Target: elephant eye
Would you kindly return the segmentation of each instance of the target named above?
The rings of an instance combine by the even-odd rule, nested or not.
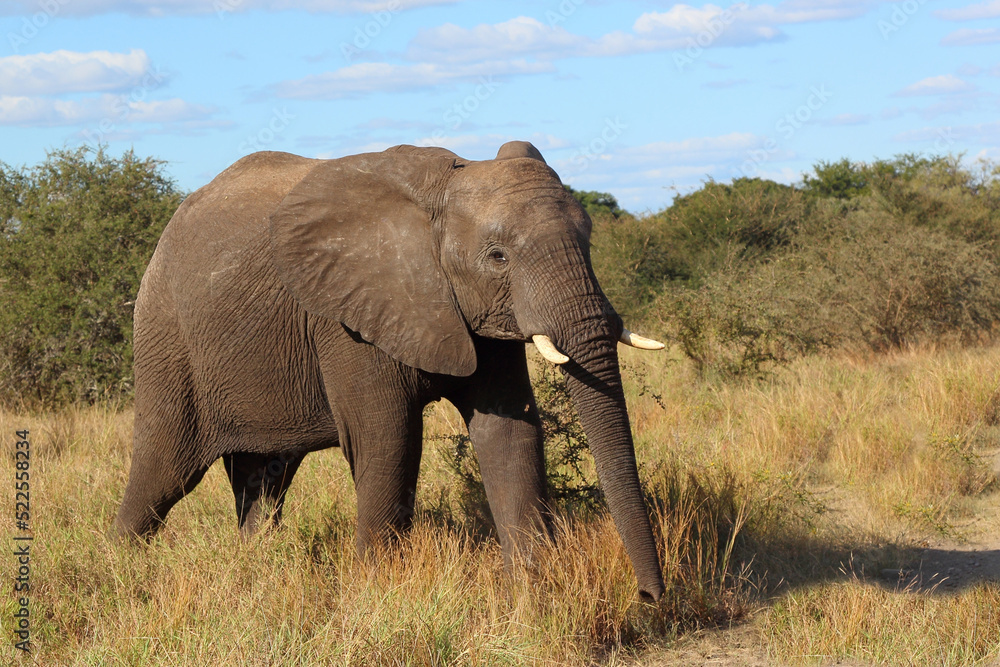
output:
[[[502,250],[498,249],[493,249],[489,254],[489,258],[495,262],[499,264],[506,264],[508,260],[506,254]]]

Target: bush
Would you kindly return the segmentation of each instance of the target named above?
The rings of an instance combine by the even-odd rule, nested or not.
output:
[[[723,379],[760,378],[799,355],[830,347],[835,339],[816,316],[803,317],[803,311],[809,306],[792,297],[797,279],[786,270],[777,272],[773,263],[748,265],[735,261],[711,277],[699,288],[666,290],[654,304],[658,319],[655,327],[678,345],[683,353],[694,362],[700,374],[718,376]]]
[[[566,184],[565,189],[574,196],[574,197],[592,218],[603,218],[609,216],[616,219],[626,216],[630,217],[619,205],[615,197],[609,193],[590,191],[578,191],[567,185]]]
[[[880,352],[920,342],[939,342],[954,339],[968,343],[990,333],[1000,313],[1000,273],[990,254],[974,244],[941,231],[913,225],[880,211],[861,208],[827,222],[833,223],[798,238],[796,252],[785,263],[796,268],[795,275],[805,278],[801,283],[788,286],[794,300],[821,308],[828,328],[844,344],[861,343],[873,351]]]
[[[882,352],[920,343],[959,342],[969,344],[991,335],[1000,313],[1000,271],[990,253],[978,245],[937,230],[911,225],[881,210],[877,202],[861,199],[847,207],[832,205],[820,206],[809,226],[794,236],[788,249],[764,262],[749,264],[734,258],[696,289],[668,289],[655,302],[659,330],[663,330],[700,369],[729,377],[757,377],[799,355],[834,347]]]
[[[0,319],[0,402],[9,405],[25,404],[53,406],[126,397],[131,393],[131,358],[132,308],[142,275],[160,234],[182,197],[162,171],[162,162],[137,157],[130,151],[117,160],[103,152],[83,149],[52,152],[44,163],[34,168],[17,170],[0,164],[0,296],[5,304]]]
[[[810,205],[800,192],[791,187],[764,180],[741,178],[728,185],[710,181],[694,193],[676,197],[672,206],[658,214],[637,220],[624,218],[620,221],[596,220],[592,254],[595,272],[610,300],[627,321],[650,318],[650,305],[666,290],[686,287],[697,288],[714,273],[734,261],[753,263],[762,260],[788,243],[808,215]]]
[[[756,377],[799,355],[830,347],[865,348],[879,352],[922,342],[976,342],[992,335],[1000,309],[1000,166],[982,162],[976,174],[962,167],[958,158],[903,155],[888,161],[819,163],[799,190],[757,179],[737,179],[730,187],[709,181],[699,192],[677,198],[671,208],[627,227],[603,226],[596,246],[603,271],[612,272],[607,256],[628,269],[613,284],[612,295],[632,289],[642,299],[638,307],[626,298],[626,313],[671,337],[703,373],[710,371],[726,377]]]

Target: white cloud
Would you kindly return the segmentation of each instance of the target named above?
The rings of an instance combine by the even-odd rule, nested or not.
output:
[[[949,94],[973,91],[975,87],[954,75],[948,74],[923,79],[895,93],[896,96],[908,96],[931,95]]]
[[[483,24],[470,28],[464,28],[450,23],[420,32],[410,45],[408,55],[411,59],[441,62],[467,62],[490,58],[531,57],[542,61],[571,57],[609,56],[682,49],[693,46],[722,45],[732,46],[771,41],[783,37],[777,28],[757,24],[753,11],[740,4],[726,10],[711,4],[699,8],[678,4],[666,12],[650,12],[642,14],[634,23],[632,32],[614,31],[595,39],[573,34],[559,26],[545,24],[535,18],[522,16],[497,24]]]
[[[696,7],[682,3],[662,12],[652,11],[641,14],[635,21],[630,32],[616,31],[594,38],[574,34],[559,26],[544,23],[533,17],[520,16],[501,23],[464,28],[451,23],[421,31],[410,44],[407,55],[412,59],[439,62],[464,62],[503,57],[531,57],[542,61],[571,57],[608,56],[714,46],[741,46],[776,41],[784,38],[780,25],[852,18],[866,13],[876,4],[875,0],[790,0],[776,5],[739,3],[726,8],[711,4]]]
[[[902,132],[892,136],[893,140],[903,142],[935,142],[935,152],[959,152],[959,143],[969,146],[986,146],[992,149],[1000,143],[1000,120],[986,123],[958,125],[933,126]]]
[[[153,77],[152,85],[160,85],[165,76],[162,72],[154,71],[148,57],[144,51],[136,49],[126,53],[115,53],[104,51],[81,53],[63,50],[22,56],[17,55],[0,58],[0,90],[6,95],[51,95],[74,92],[101,92],[121,90],[142,85],[144,77]]]
[[[977,76],[983,73],[983,68],[979,66],[967,63],[965,63],[956,70],[956,73],[961,76]]]
[[[650,12],[642,14],[633,25],[635,38],[622,40],[624,36],[607,35],[600,40],[606,46],[630,40],[634,50],[672,50],[696,46],[728,46],[745,45],[776,40],[783,36],[775,24],[788,23],[787,17],[778,15],[769,4],[751,8],[745,4],[738,4],[726,9],[710,4],[697,8],[679,3],[666,12]]]
[[[863,114],[843,113],[825,121],[821,121],[824,125],[834,126],[855,125],[866,124],[871,120],[871,116],[868,114]]]
[[[593,45],[589,39],[570,33],[561,27],[545,25],[535,18],[520,16],[501,23],[490,25],[484,24],[468,29],[449,23],[433,28],[420,31],[410,44],[408,54],[414,60],[432,60],[438,62],[464,62],[487,59],[507,58],[528,55],[543,59],[552,59],[587,52]]]
[[[850,19],[865,15],[880,4],[880,0],[786,0],[775,7],[774,11],[785,18],[786,22],[791,23]]]
[[[636,197],[641,197],[643,206],[663,206],[669,196],[669,189],[675,186],[685,188],[699,185],[709,174],[734,173],[742,162],[747,161],[749,152],[764,145],[767,138],[749,133],[734,132],[725,135],[710,137],[698,137],[677,141],[653,142],[637,146],[608,146],[606,152],[596,159],[587,157],[579,148],[567,157],[550,162],[566,183],[585,189],[618,192],[634,191]],[[781,159],[785,156],[774,154],[771,159]]]
[[[477,83],[475,97],[481,101],[502,83],[492,78],[513,74],[528,74],[552,71],[551,65],[544,63],[528,63],[522,60],[489,62],[460,66],[444,66],[428,63],[420,63],[409,65],[398,65],[386,63],[359,63],[330,72],[282,82],[269,86],[268,90],[279,97],[297,99],[338,99],[378,92],[396,92],[416,90],[436,86],[466,82]]]
[[[960,21],[986,19],[991,18],[1000,17],[1000,0],[986,0],[986,1],[970,5],[960,8],[934,11],[934,15],[938,18],[951,21]]]
[[[0,95],[0,125],[11,125],[23,127],[41,127],[83,125],[88,124],[114,126],[130,123],[173,123],[204,118],[215,112],[212,108],[193,104],[177,98],[155,101],[131,101],[120,96],[107,94],[78,100],[63,100],[35,97]]]
[[[996,28],[984,28],[982,29],[960,29],[946,35],[941,41],[941,45],[946,46],[970,46],[988,44],[1000,42],[1000,29]]]
[[[273,11],[302,10],[314,13],[331,13],[350,14],[389,11],[395,12],[422,7],[454,4],[460,0],[51,0],[58,9],[54,14],[69,16],[91,16],[110,13],[122,13],[134,16],[153,17],[212,14],[224,15],[252,10]],[[0,15],[34,15],[41,9],[37,0],[8,0],[0,3]]]
[[[745,151],[758,147],[763,139],[751,133],[732,132],[726,135],[711,137],[697,137],[675,142],[655,142],[636,147],[623,149],[621,153],[639,165],[669,162],[692,162],[696,164],[703,165],[743,155]]]

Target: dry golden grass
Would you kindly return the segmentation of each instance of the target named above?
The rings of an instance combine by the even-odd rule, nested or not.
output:
[[[973,534],[997,502],[993,457],[1000,443],[1000,347],[951,351],[923,350],[874,359],[805,359],[762,384],[728,385],[703,381],[682,361],[623,353],[641,467],[652,501],[670,592],[658,607],[637,602],[634,578],[613,524],[606,516],[581,514],[560,523],[557,545],[538,545],[533,563],[507,574],[495,542],[479,539],[457,501],[460,490],[441,462],[446,443],[433,437],[455,432],[461,423],[449,406],[436,406],[429,416],[415,530],[399,546],[365,562],[354,554],[354,497],[347,467],[337,449],[307,457],[290,492],[283,528],[243,542],[236,535],[231,493],[220,465],[212,468],[198,489],[175,508],[164,531],[147,547],[122,547],[105,538],[126,481],[131,432],[131,410],[87,408],[46,415],[0,414],[0,432],[9,443],[16,428],[32,430],[32,636],[37,664],[164,665],[406,664],[447,665],[632,663],[668,649],[678,634],[748,618],[766,660],[793,662],[835,659],[906,664],[972,664],[1000,658],[1000,619],[996,585],[970,586],[953,595],[879,588],[864,579],[864,573],[901,565],[919,541]],[[0,623],[7,635],[15,603],[12,593],[1,600]],[[0,463],[0,479],[14,480],[10,454]],[[0,518],[3,535],[15,533],[10,511]],[[859,577],[838,572],[851,561]],[[2,656],[22,659],[7,642]],[[6,557],[0,571],[10,573],[14,560]]]
[[[32,548],[32,630],[37,659],[43,664],[271,665],[276,664],[574,664],[599,653],[609,657],[670,639],[678,629],[700,624],[706,606],[718,617],[738,616],[746,607],[746,595],[711,550],[687,558],[689,541],[675,538],[687,530],[710,536],[715,527],[706,524],[711,499],[678,478],[672,503],[662,509],[669,584],[676,590],[704,586],[699,596],[678,595],[659,607],[638,602],[634,576],[610,518],[603,516],[559,523],[559,545],[538,544],[533,564],[506,574],[496,543],[478,540],[431,514],[422,513],[412,534],[399,546],[364,562],[354,553],[354,498],[346,465],[336,450],[308,457],[300,470],[283,528],[244,542],[236,536],[228,482],[219,466],[213,467],[197,490],[175,508],[163,532],[148,546],[119,546],[105,537],[126,479],[130,412],[93,408],[36,417],[3,415],[0,429],[31,429],[33,446],[31,477],[35,542]],[[421,490],[432,499],[447,496],[434,486],[449,482],[430,470]],[[6,597],[1,613],[6,625],[14,611],[14,600]],[[14,475],[10,460],[4,460],[5,473]]]
[[[1000,652],[1000,585],[980,583],[959,595],[943,595],[887,590],[852,578],[847,581],[821,585],[800,594],[788,596],[777,602],[761,621],[760,632],[773,658],[785,661],[820,663],[847,659],[880,665],[961,665],[994,664]]]

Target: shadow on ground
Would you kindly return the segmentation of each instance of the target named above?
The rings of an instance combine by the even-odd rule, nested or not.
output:
[[[1000,582],[1000,549],[978,549],[974,548],[962,549],[927,548],[917,551],[914,558],[901,568],[888,568],[880,572],[880,579],[885,585],[917,592],[957,592],[983,582]]]
[[[994,582],[1000,585],[1000,548],[980,545],[968,545],[931,547],[887,545],[850,547],[843,545],[836,546],[772,544],[757,547],[751,570],[762,580],[761,592],[766,596],[820,583],[851,579],[856,579],[892,590],[920,593],[946,594],[959,592],[982,583]]]

